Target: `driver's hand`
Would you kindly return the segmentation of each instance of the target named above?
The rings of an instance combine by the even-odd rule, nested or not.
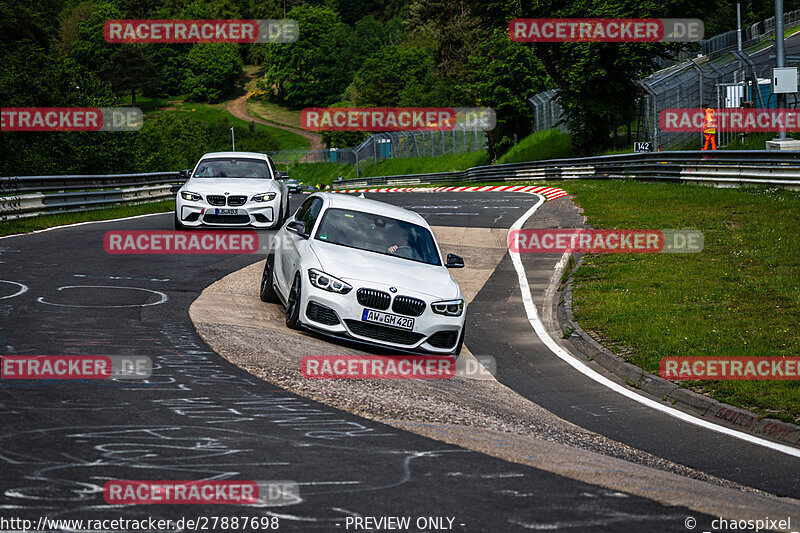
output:
[[[386,250],[390,253],[395,253],[398,249],[398,245],[392,245]]]

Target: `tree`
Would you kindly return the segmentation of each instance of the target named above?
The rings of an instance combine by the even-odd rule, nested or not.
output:
[[[190,100],[210,102],[217,102],[229,91],[241,74],[243,65],[236,46],[232,44],[195,44],[191,49],[186,59],[186,68],[181,87]]]
[[[347,92],[350,100],[361,106],[411,106],[418,107],[447,105],[441,98],[442,88],[436,74],[435,64],[431,55],[427,50],[419,47],[385,46],[368,58],[356,74]]]
[[[516,140],[522,138],[531,132],[533,119],[529,99],[545,89],[546,74],[540,62],[530,47],[523,43],[512,42],[504,28],[495,30],[487,41],[483,42],[469,59],[467,80],[458,85],[458,90],[470,97],[470,106],[487,106],[494,109],[497,120],[496,128],[488,134],[490,155],[494,159],[512,147]]]
[[[101,72],[104,78],[110,82],[115,91],[130,91],[132,101],[131,105],[136,107],[136,92],[158,83],[159,75],[148,58],[143,51],[143,45],[124,44],[108,59]]]

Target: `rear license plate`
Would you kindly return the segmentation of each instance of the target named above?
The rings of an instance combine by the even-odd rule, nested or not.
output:
[[[371,322],[399,328],[409,330],[413,330],[414,323],[414,319],[367,309],[364,309],[362,316],[362,321]]]
[[[236,215],[240,214],[238,209],[221,209],[217,208],[216,210],[215,208],[215,214],[218,215]]]

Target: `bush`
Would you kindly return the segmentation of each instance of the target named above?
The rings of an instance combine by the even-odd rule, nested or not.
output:
[[[187,94],[189,100],[207,102],[218,102],[230,89],[241,74],[243,66],[242,60],[235,45],[209,44],[198,44],[193,46],[187,57],[186,62],[187,67],[182,85],[182,91]]]

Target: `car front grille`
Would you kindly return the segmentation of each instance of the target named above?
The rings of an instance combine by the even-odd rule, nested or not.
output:
[[[418,343],[424,336],[423,334],[398,329],[390,327],[347,319],[345,322],[352,333],[359,336],[390,343],[409,346]]]
[[[389,294],[384,292],[372,289],[361,288],[357,292],[357,300],[362,306],[380,310],[385,310],[389,308],[391,298]]]
[[[316,322],[327,325],[335,325],[340,323],[335,311],[326,306],[324,306],[312,301],[307,304],[306,314],[309,319]]]
[[[204,222],[212,224],[247,224],[251,221],[248,215],[223,215],[205,214],[203,218]]]
[[[445,349],[454,347],[457,341],[458,331],[439,331],[428,338],[427,342],[434,347]]]
[[[217,195],[206,195],[206,199],[209,204],[215,206],[226,206],[226,200],[225,196]]]
[[[415,298],[404,296],[396,296],[391,309],[396,313],[403,315],[418,317],[422,315],[426,307],[426,305],[424,301]]]
[[[241,206],[245,204],[247,200],[247,196],[236,195],[234,196],[229,196],[227,202],[228,206]]]

